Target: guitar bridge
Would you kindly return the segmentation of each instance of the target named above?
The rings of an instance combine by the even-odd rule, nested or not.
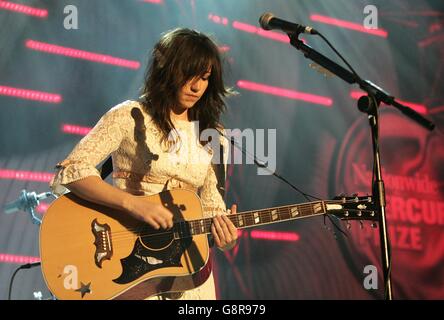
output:
[[[111,231],[109,225],[105,224],[99,224],[95,218],[91,225],[93,234],[95,238],[94,244],[96,249],[94,256],[95,264],[100,268],[102,268],[102,264],[104,260],[110,260],[113,254],[112,244],[111,239]]]

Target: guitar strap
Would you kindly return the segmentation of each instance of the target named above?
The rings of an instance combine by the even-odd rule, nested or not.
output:
[[[110,155],[107,159],[99,169],[100,175],[103,181],[104,180],[111,174],[112,170],[113,172],[112,158]]]

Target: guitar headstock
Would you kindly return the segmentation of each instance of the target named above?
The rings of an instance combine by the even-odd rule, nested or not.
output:
[[[351,197],[343,196],[338,196],[330,201],[326,201],[326,209],[327,213],[332,214],[341,220],[363,220],[378,221],[378,214],[377,209],[375,205],[371,196],[359,196],[355,195]]]

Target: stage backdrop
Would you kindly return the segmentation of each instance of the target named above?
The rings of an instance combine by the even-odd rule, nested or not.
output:
[[[265,32],[259,28],[258,19],[265,11],[283,19],[312,26],[323,33],[363,78],[371,80],[435,123],[437,129],[429,133],[395,109],[382,104],[380,111],[380,148],[387,195],[387,222],[392,251],[392,280],[395,299],[444,299],[444,96],[443,92],[444,30],[442,1],[363,1],[341,0],[337,1],[173,0],[2,0],[0,5],[0,207],[17,199],[22,191],[46,192],[56,163],[63,159],[106,111],[124,100],[137,98],[150,50],[162,32],[179,26],[194,28],[212,35],[224,56],[227,83],[239,93],[227,100],[228,110],[223,119],[226,128],[252,131],[257,142],[263,135],[266,142],[265,156],[275,158],[275,171],[305,192],[327,200],[342,193],[365,195],[371,193],[372,165],[370,132],[367,116],[357,110],[357,100],[362,94],[359,88],[323,73],[290,44],[286,35],[278,32]],[[317,217],[241,230],[238,247],[229,252],[214,251],[217,292],[220,299],[382,299],[384,286],[382,276],[379,230],[367,222],[352,221],[349,225],[338,221]],[[228,165],[226,204],[238,203],[239,212],[307,201],[302,195],[273,176],[257,174],[257,168],[244,156],[242,163]],[[20,264],[39,261],[39,228],[25,212],[5,213],[0,211],[0,299],[7,299],[10,278]],[[47,299],[51,296],[37,267],[17,273],[12,289],[12,299]],[[304,42],[336,61],[341,61],[319,37],[303,35]],[[36,213],[43,216],[52,198],[41,201]],[[249,150],[260,156],[260,150],[254,147]]]

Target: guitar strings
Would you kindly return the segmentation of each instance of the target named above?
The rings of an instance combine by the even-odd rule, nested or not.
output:
[[[145,245],[155,247],[159,247],[160,244],[164,245],[166,241],[167,242],[171,242],[173,240],[179,240],[184,239],[191,238],[198,235],[202,235],[205,233],[201,233],[193,235],[186,236],[184,237],[174,238],[174,232],[171,228],[170,230],[156,233],[138,234],[123,231],[119,233],[125,233],[127,235],[121,234],[118,236],[113,236],[111,241],[114,243],[117,243],[130,240],[135,241],[138,237],[143,238],[142,242],[146,241]],[[351,209],[347,211],[365,211],[372,212],[372,210],[361,210]],[[325,215],[325,213],[317,215],[318,216]],[[207,228],[212,223],[206,225]],[[254,225],[249,226],[254,228]]]
[[[111,232],[112,241],[116,241],[125,240],[136,237],[151,238],[168,235],[173,237],[175,232],[180,233],[181,232],[177,230],[178,224],[186,222],[191,223],[189,222],[198,221],[200,220],[192,220],[177,222],[174,224],[173,228],[167,231],[159,232],[152,231],[148,233],[139,233],[148,227],[146,225],[133,229],[134,230],[128,229],[123,231]],[[199,229],[203,227],[205,231],[209,230],[212,223],[212,218],[204,218],[203,220],[204,222],[195,227]],[[190,231],[191,229],[189,224],[186,230],[180,230],[184,233],[190,234],[188,236],[176,238],[177,239],[189,238],[189,237],[193,236]],[[365,212],[373,212],[373,210],[367,210],[349,209],[350,212],[356,211]],[[244,219],[248,219],[246,216],[250,218],[253,213],[249,212],[244,213]],[[264,221],[257,224],[266,224],[272,222],[279,222],[279,220],[275,221]],[[293,217],[293,220],[304,217],[304,214],[299,216]],[[325,215],[326,213],[316,214],[314,215]],[[278,210],[278,214],[285,210]],[[354,220],[359,220],[359,218],[354,217],[353,216]],[[361,220],[367,220],[364,216]],[[312,215],[306,215],[305,217],[314,216]],[[248,226],[254,227],[254,224]],[[285,214],[288,215],[288,212]]]
[[[179,228],[181,228],[180,224],[184,224],[186,228],[202,228],[202,226],[206,228],[210,227],[212,223],[213,217],[209,217],[207,218],[198,219],[192,220],[184,220],[175,222],[171,230],[176,229],[175,231],[179,232],[184,231]],[[300,214],[292,217],[287,209],[276,209],[276,214],[280,216],[278,220],[263,221],[258,224],[263,224],[273,222],[279,222],[282,218],[283,214],[286,221],[287,220],[296,219],[300,218],[313,216],[318,215],[327,214],[329,213],[317,213],[313,212],[308,214]],[[146,229],[150,228],[150,233],[160,234],[160,232],[156,232],[157,230],[147,225],[140,224],[137,228],[128,228],[122,231],[116,231],[111,233],[112,237],[117,237],[121,233],[126,233],[130,232],[135,233],[139,233]],[[248,220],[258,218],[253,216],[258,212],[244,212],[234,216],[226,215],[234,223],[238,221],[238,217],[242,216],[244,220]],[[346,211],[352,212],[359,211],[363,213],[370,213],[374,210],[360,209],[362,210],[354,209],[349,209]],[[265,213],[259,215],[264,218]],[[270,211],[266,215],[271,216]],[[364,216],[361,220],[366,220]],[[255,224],[250,224],[253,226]],[[362,217],[356,218],[358,219]]]
[[[148,227],[144,226],[137,229],[137,231],[132,231],[126,230],[114,232],[111,233],[113,240],[116,240],[129,237],[130,238],[135,236],[138,237],[154,237],[162,235],[169,234],[180,233],[180,231],[177,231],[177,224],[182,222],[177,222],[172,228],[162,232],[155,232],[158,230],[153,230],[147,233],[139,233]],[[212,221],[210,222],[204,222],[203,226],[206,232],[200,232],[192,235],[190,231],[191,227],[187,226],[188,230],[182,230],[182,233],[186,233],[192,236],[211,232],[210,228],[213,223],[212,218],[208,218]],[[263,221],[257,224],[252,224],[245,227],[253,227],[256,225],[261,225],[273,223],[284,222],[280,220],[273,221]],[[369,220],[364,217],[361,219],[353,217],[353,219],[351,218],[348,220]],[[299,218],[303,218],[305,216],[300,216],[292,218],[287,220],[295,220]],[[194,229],[201,229],[203,224],[199,224],[199,226],[195,226]],[[316,214],[316,216],[325,215],[326,214]],[[178,239],[183,238],[187,238],[187,236],[183,237],[176,238]],[[363,209],[359,211],[364,211]],[[315,216],[314,214],[310,216]]]
[[[253,214],[267,211],[278,210],[278,213],[282,213],[283,210],[288,210],[295,207],[298,209],[304,210],[308,208],[313,210],[313,203],[306,203],[308,204],[292,205],[287,205],[278,207],[274,207],[265,209],[251,210],[249,211],[239,212],[234,216],[241,215],[247,216],[249,214]],[[333,199],[328,201],[323,201],[327,204],[335,204],[356,203],[356,201],[350,201],[344,202],[341,200],[334,201]],[[362,209],[349,209],[345,208],[341,211],[355,211],[370,212],[374,210]],[[127,230],[136,232],[141,231],[141,229],[145,227],[144,226],[133,228],[128,228]],[[188,220],[178,222],[193,222],[208,219],[210,218],[200,218],[202,219]],[[316,203],[321,204],[321,202],[313,202]],[[227,214],[228,217],[234,217]],[[316,214],[314,211],[312,214]]]
[[[289,214],[289,210],[292,206],[280,206],[282,207],[270,208],[261,210],[253,211],[246,211],[238,214],[243,216],[245,220],[253,217],[251,216],[261,211],[268,211],[275,210],[278,215],[284,213],[287,215]],[[164,232],[165,233],[171,233],[175,227],[179,227],[178,225],[182,223],[188,223],[189,228],[191,223],[198,224],[198,227],[202,228],[202,223],[198,223],[197,221],[202,221],[205,228],[211,226],[213,217],[210,218],[206,218],[191,220],[187,220],[175,222],[172,231]],[[150,228],[146,225],[142,225],[135,228],[129,228],[125,230],[121,231],[113,232],[111,234],[113,237],[118,238],[118,234],[139,233],[145,229]],[[305,211],[306,208],[311,209],[312,213],[304,216],[304,214],[293,217],[291,217],[295,219],[306,216],[307,217],[313,215],[321,215],[314,212],[312,204],[303,204],[295,206],[301,211]],[[347,211],[351,212],[356,211],[367,212],[371,212],[374,210],[360,209],[342,209],[343,211]],[[344,201],[337,200],[339,201],[334,201],[324,202],[327,204],[333,203],[331,204],[339,203],[344,204]],[[233,216],[227,215],[228,219],[229,218],[237,219],[238,215]],[[155,236],[162,234],[161,232],[157,232],[152,235]],[[139,236],[147,236],[150,234],[142,234]],[[157,231],[158,230],[152,229],[150,233]],[[176,230],[179,232],[182,230]]]

